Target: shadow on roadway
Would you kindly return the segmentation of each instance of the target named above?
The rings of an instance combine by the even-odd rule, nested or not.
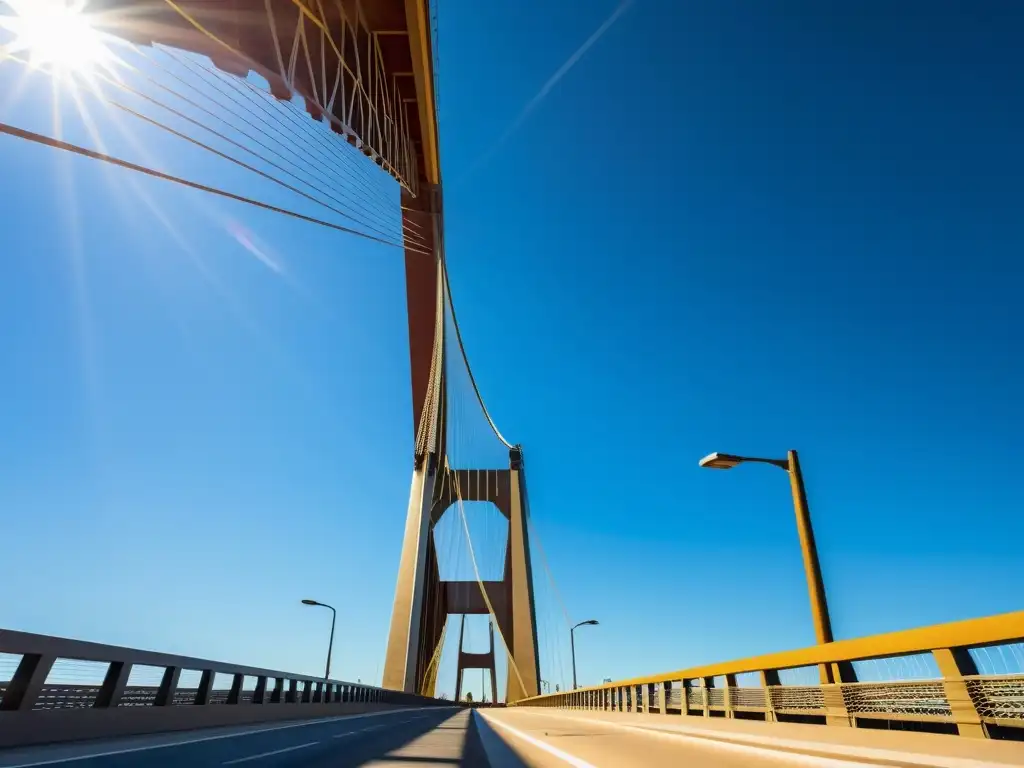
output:
[[[313,768],[353,768],[359,766],[371,766],[375,768],[422,765],[427,766],[449,766],[461,768],[492,768],[478,729],[478,720],[468,709],[452,713],[434,714],[391,728],[385,728],[365,734],[358,740],[353,739],[327,753],[291,765]],[[494,763],[493,768],[509,768],[526,765],[516,758],[514,762],[506,759]],[[254,761],[253,768],[280,768],[276,765],[263,766]]]

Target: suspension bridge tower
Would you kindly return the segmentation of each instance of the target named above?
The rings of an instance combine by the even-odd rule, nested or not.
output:
[[[450,467],[446,453],[443,422],[446,405],[442,340],[436,347],[442,351],[435,358],[433,380],[425,404],[417,424],[417,448],[384,671],[383,687],[433,696],[446,623],[450,615],[490,615],[508,654],[506,701],[513,702],[539,693],[539,660],[528,523],[528,500],[522,448],[511,446],[506,469]],[[464,502],[491,502],[509,523],[501,580],[477,581],[442,581],[432,529],[450,507]],[[439,265],[439,280],[444,282],[443,263]],[[460,638],[460,675],[463,662]],[[443,334],[443,325],[438,322],[438,332]]]

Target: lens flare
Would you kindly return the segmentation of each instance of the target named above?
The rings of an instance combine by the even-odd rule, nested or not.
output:
[[[85,9],[86,0],[0,0],[0,10],[7,10],[0,17],[0,30],[5,30],[14,38],[0,48],[0,58],[24,52],[28,55],[30,65],[34,67],[47,67],[65,76],[88,75],[99,68],[110,69],[118,61],[110,46],[112,38],[94,28],[92,19]]]

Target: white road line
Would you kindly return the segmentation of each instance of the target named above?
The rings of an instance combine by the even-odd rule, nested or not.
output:
[[[303,744],[287,747],[254,755],[223,762],[222,765],[233,765],[251,761],[301,749],[320,744],[319,740]]]
[[[591,764],[556,748],[496,719],[481,713],[481,717],[490,725],[497,726],[518,738],[550,754],[576,768],[597,768]]]
[[[162,743],[87,753],[79,755],[62,757],[9,765],[0,764],[0,768],[33,768],[74,762],[91,759],[188,745],[231,738],[239,738],[251,735],[286,729],[319,725],[341,721],[348,721],[417,711],[446,709],[439,707],[422,707],[381,712],[347,715],[288,723],[268,727],[215,735],[181,739]],[[66,748],[74,745],[53,745]]]
[[[386,725],[377,725],[353,731],[346,732],[339,734],[335,735],[331,738],[341,738],[347,736],[374,730],[384,727]],[[402,722],[408,722],[406,721],[399,721]]]
[[[332,738],[341,738],[352,735],[385,727],[387,725],[378,725],[354,731],[345,732],[332,736]],[[398,721],[394,725],[402,724],[425,718],[428,716],[424,715],[413,718],[409,718],[404,720]]]

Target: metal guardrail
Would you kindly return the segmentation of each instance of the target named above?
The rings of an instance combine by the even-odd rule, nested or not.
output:
[[[686,716],[723,717],[869,727],[891,727],[1024,740],[1024,668],[1020,674],[981,675],[972,655],[976,650],[1017,643],[1024,639],[1024,611],[820,645],[813,647],[623,681],[522,700],[514,705],[625,712],[675,714]],[[853,662],[908,658],[921,654],[930,654],[939,673],[936,679],[858,682]],[[779,672],[816,666],[819,685],[782,685]],[[737,685],[737,675],[758,677],[760,686]]]
[[[0,747],[111,736],[130,735],[213,726],[315,717],[401,706],[453,706],[447,702],[366,685],[200,659],[0,629],[0,654],[13,671],[9,680],[0,680]],[[60,673],[70,665],[88,665],[99,680],[77,684]],[[146,672],[159,682],[152,684],[132,684],[133,670]],[[188,685],[182,677],[196,681]]]

